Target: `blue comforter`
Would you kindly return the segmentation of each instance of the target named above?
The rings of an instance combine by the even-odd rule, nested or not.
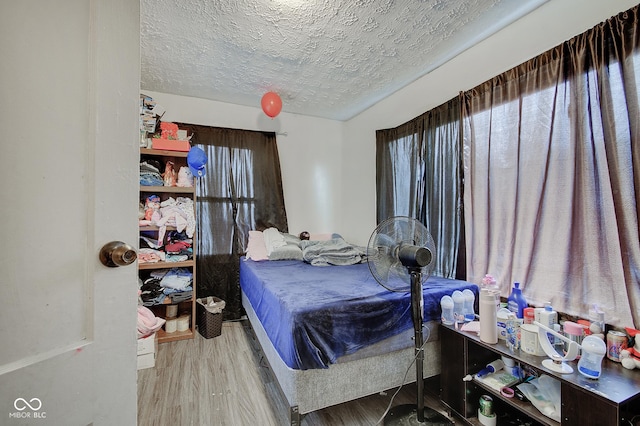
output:
[[[271,341],[285,363],[292,369],[328,368],[336,359],[413,327],[409,293],[398,293],[387,291],[376,282],[366,264],[339,266],[316,267],[301,261],[266,261],[258,262],[242,258],[240,262],[240,284],[243,292],[250,302]],[[424,321],[440,319],[440,300],[443,295],[468,288],[478,293],[477,285],[463,281],[432,277],[424,285]]]

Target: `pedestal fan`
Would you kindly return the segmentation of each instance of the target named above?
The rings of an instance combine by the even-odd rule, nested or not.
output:
[[[424,358],[423,337],[423,284],[429,277],[433,270],[435,250],[435,245],[430,234],[424,225],[410,217],[399,216],[387,219],[377,226],[370,237],[367,249],[367,260],[371,273],[378,283],[390,291],[411,293],[411,307],[415,338],[417,405],[401,405],[392,408],[385,418],[385,425],[416,425],[420,424],[439,425],[449,425],[453,423],[443,415],[432,409],[424,406],[423,362]]]

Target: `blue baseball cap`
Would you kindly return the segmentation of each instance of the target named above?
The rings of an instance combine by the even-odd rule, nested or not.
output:
[[[205,176],[206,172],[205,166],[208,160],[206,154],[201,148],[197,147],[192,147],[189,151],[187,158],[187,162],[190,169],[194,177],[201,177]]]

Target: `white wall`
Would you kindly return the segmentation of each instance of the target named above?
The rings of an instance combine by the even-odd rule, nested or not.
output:
[[[275,119],[271,119],[264,114],[259,106],[260,99],[256,99],[256,108],[143,90],[141,91],[167,109],[162,121],[181,122],[218,127],[278,132],[277,140],[282,172],[284,195],[290,233],[296,234],[305,230],[315,233],[338,232],[341,221],[339,204],[342,185],[341,175],[342,171],[341,148],[343,122],[281,112]]]
[[[262,113],[256,98],[256,108],[245,107],[148,91],[144,91],[168,110],[163,120],[224,127],[285,132],[287,136],[277,136],[283,176],[285,200],[291,234],[306,230],[313,232],[340,232],[348,241],[365,245],[376,224],[375,209],[375,130],[399,125],[456,96],[458,92],[466,90],[553,47],[622,11],[634,6],[638,0],[551,0],[532,13],[460,55],[444,65],[380,102],[351,120],[343,122],[285,113],[271,120]]]

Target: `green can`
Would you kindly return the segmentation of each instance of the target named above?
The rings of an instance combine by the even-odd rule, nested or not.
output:
[[[481,395],[480,400],[479,398],[480,412],[481,414],[487,417],[492,417],[493,415],[493,400],[491,396],[487,395]]]

